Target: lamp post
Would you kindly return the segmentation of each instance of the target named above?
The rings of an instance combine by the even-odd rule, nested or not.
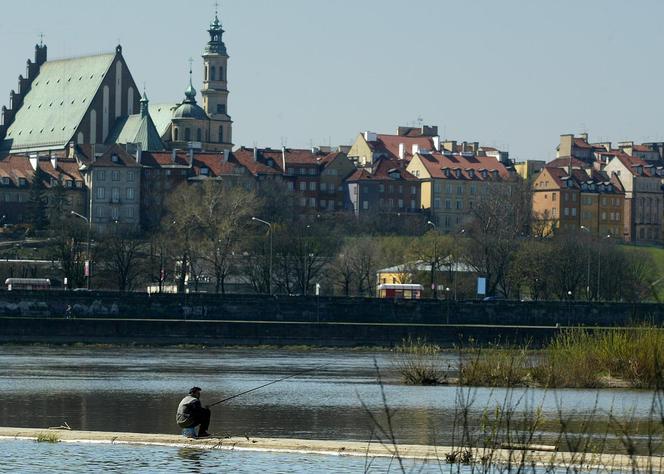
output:
[[[437,235],[435,235],[434,238],[433,258],[431,260],[431,283],[432,295],[434,299],[437,299],[437,292],[435,274],[438,260],[437,249]],[[437,227],[433,222],[429,220],[426,224],[427,226],[431,226],[433,230],[437,234]]]
[[[71,214],[84,220],[87,224],[87,257],[85,267],[84,267],[87,279],[87,289],[89,290],[91,287],[91,243],[90,239],[91,231],[91,222],[89,218],[71,210],[70,212]]]
[[[271,295],[272,281],[273,259],[273,230],[272,223],[263,220],[256,217],[252,217],[252,221],[254,221],[265,225],[268,227],[268,231],[270,238],[269,263],[269,273],[268,290],[268,294]]]
[[[589,301],[591,300],[590,289],[590,279],[591,257],[591,250],[589,245],[587,255],[587,287],[586,285],[587,300]],[[588,228],[582,225],[580,229],[589,233],[592,232]]]
[[[609,239],[612,237],[610,234],[605,236],[601,239],[598,238],[598,244],[597,242],[598,250],[598,257],[597,280],[597,301],[600,302],[601,286],[600,287],[601,279],[601,249],[603,240]]]
[[[457,301],[457,274],[459,269],[458,266],[458,244],[457,239],[459,235],[463,235],[466,229],[462,228],[455,234],[454,243],[454,248],[453,263],[454,267],[453,276],[454,300]]]

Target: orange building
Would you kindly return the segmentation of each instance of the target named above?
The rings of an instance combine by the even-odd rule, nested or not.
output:
[[[533,184],[533,213],[538,227],[545,235],[560,230],[575,231],[583,227],[598,235],[610,235],[618,237],[623,236],[625,192],[620,182],[615,175],[610,175],[590,168],[584,169],[579,168],[547,166],[536,177]]]

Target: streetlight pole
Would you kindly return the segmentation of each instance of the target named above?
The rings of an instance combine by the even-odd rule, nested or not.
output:
[[[431,226],[436,235],[434,235],[434,248],[433,257],[431,260],[431,283],[432,295],[434,299],[437,299],[437,291],[435,278],[435,274],[438,260],[437,249],[437,227],[433,222],[429,220],[426,224]]]
[[[589,245],[587,255],[587,288],[586,286],[587,300],[589,301],[591,300],[590,289],[590,283],[591,261],[591,250]],[[581,225],[580,229],[589,233],[590,233],[590,230],[586,227]]]
[[[84,220],[87,224],[87,255],[86,264],[84,268],[87,274],[87,289],[89,290],[91,287],[91,243],[90,239],[91,231],[91,222],[89,218],[82,215],[72,210],[70,212],[71,214]]]
[[[268,231],[270,238],[269,263],[269,273],[268,290],[268,294],[271,295],[272,282],[273,260],[273,228],[272,223],[266,221],[252,216],[252,221],[254,221],[265,225],[268,227]]]
[[[458,263],[458,243],[457,239],[459,235],[465,234],[465,229],[461,228],[460,231],[455,234],[454,242],[453,269],[453,276],[454,300],[457,301],[457,274],[459,270]]]
[[[601,248],[603,240],[610,239],[611,235],[610,234],[600,239],[598,237],[598,244],[597,242],[598,252],[598,258],[597,281],[597,301],[600,302],[601,284],[600,286],[601,280]]]

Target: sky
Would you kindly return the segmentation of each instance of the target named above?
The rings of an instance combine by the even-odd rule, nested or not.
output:
[[[234,143],[239,146],[302,147],[349,144],[364,130],[393,134],[399,125],[437,124],[442,138],[471,141],[508,150],[514,159],[553,159],[560,134],[588,132],[592,141],[664,141],[664,121],[658,112],[664,109],[664,64],[662,60],[664,4],[661,0],[417,0],[220,0],[219,11],[229,55],[229,111],[234,121]],[[119,41],[137,86],[145,88],[152,103],[182,101],[188,81],[188,58],[194,58],[194,86],[200,90],[203,69],[201,55],[208,38],[206,30],[214,14],[214,0],[59,0],[0,1],[0,105],[8,103],[9,95],[42,33],[51,59],[113,51]]]

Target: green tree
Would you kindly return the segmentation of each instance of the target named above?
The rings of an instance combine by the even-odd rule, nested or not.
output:
[[[46,195],[46,184],[50,177],[38,166],[33,175],[28,204],[28,221],[33,230],[44,230],[48,224],[47,208],[48,204],[48,199]]]

